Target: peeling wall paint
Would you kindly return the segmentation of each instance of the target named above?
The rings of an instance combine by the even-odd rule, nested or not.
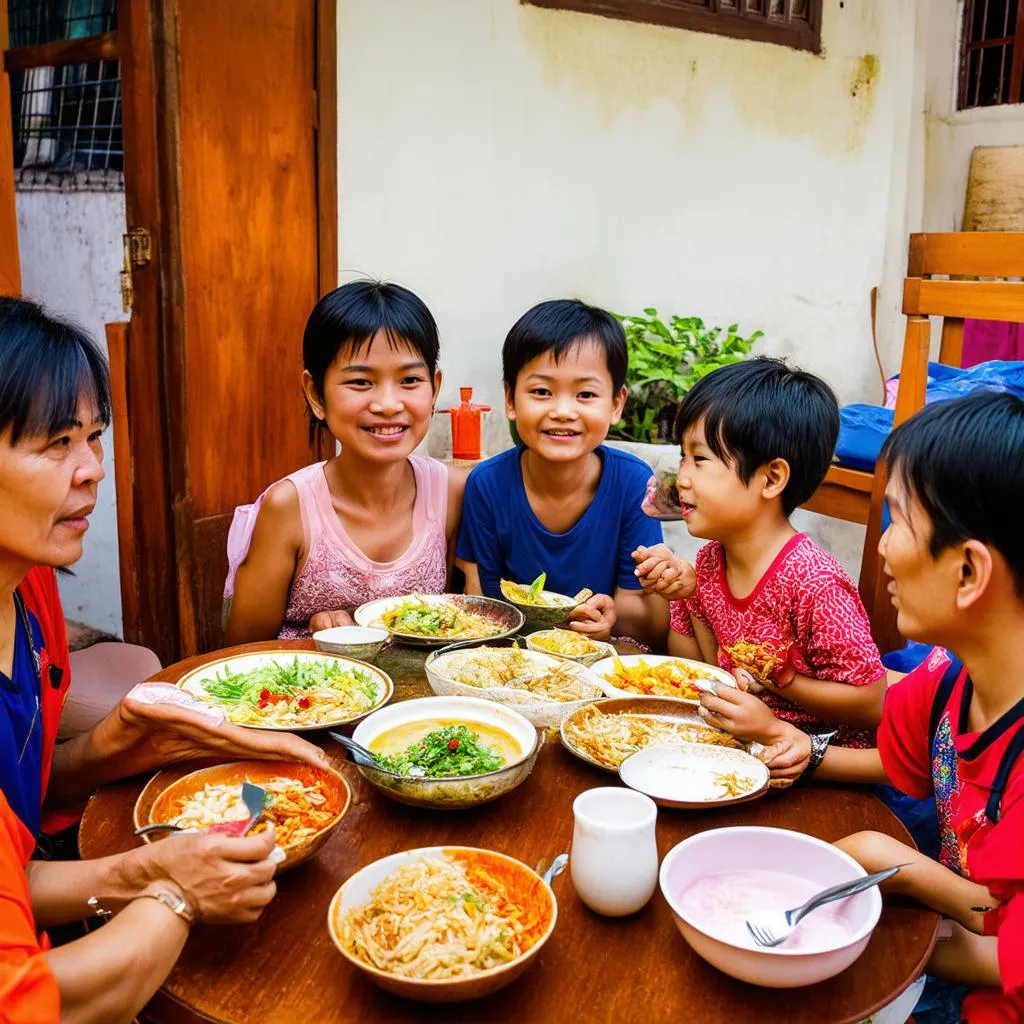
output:
[[[122,252],[121,240],[125,227],[125,202],[123,193],[55,192],[19,192],[16,196],[23,293],[45,305],[50,312],[70,318],[86,330],[105,348],[104,323],[123,320],[119,287]],[[120,636],[122,627],[112,442],[108,431],[104,438],[106,476],[99,486],[98,500],[85,540],[83,558],[74,567],[73,574],[58,579],[66,616]]]

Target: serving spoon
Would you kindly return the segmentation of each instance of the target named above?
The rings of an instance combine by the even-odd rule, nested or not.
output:
[[[262,788],[245,780],[242,785],[241,797],[250,815],[237,833],[240,837],[246,835],[261,820],[265,813],[267,792]],[[185,829],[175,823],[154,823],[135,830],[134,835],[140,837],[155,831],[163,830],[181,834],[195,834],[200,832],[227,831],[235,832],[239,822],[225,822],[207,829]]]
[[[417,777],[404,775],[389,770],[379,765],[376,755],[366,747],[343,734],[331,731],[327,734],[338,743],[349,751],[352,759],[355,763],[371,767],[384,774],[405,780]]]

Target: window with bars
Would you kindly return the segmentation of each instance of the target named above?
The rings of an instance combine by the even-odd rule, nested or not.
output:
[[[1024,75],[1024,0],[964,0],[959,77],[958,109],[1023,103],[1022,82]]]
[[[564,9],[623,19],[707,32],[737,38],[780,44],[819,53],[821,46],[821,24],[823,0],[520,0],[535,6]]]
[[[10,71],[16,175],[19,189],[123,189],[123,143],[119,61],[115,59],[101,59],[83,63],[18,68]],[[66,43],[102,35],[116,29],[116,0],[0,0],[8,3],[10,50],[29,54],[27,48]]]

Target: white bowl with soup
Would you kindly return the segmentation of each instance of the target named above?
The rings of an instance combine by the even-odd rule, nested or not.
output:
[[[359,772],[385,794],[402,803],[418,806],[458,809],[473,807],[501,796],[518,786],[531,772],[543,739],[529,719],[511,708],[489,701],[468,697],[429,697],[400,702],[366,717],[353,732],[352,738],[385,760],[381,766],[391,768],[391,772],[359,763]]]

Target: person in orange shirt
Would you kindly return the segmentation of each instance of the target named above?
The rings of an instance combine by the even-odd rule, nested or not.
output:
[[[97,900],[93,908],[84,907],[72,894],[80,888],[75,877],[83,865],[70,862],[29,862],[36,842],[0,792],[0,1023],[5,1024],[129,1023],[161,985],[179,956],[194,920],[246,921],[255,919],[274,894],[273,831],[241,839],[229,836],[181,836],[171,840],[181,860],[180,878],[201,897],[193,904],[183,893],[183,887],[168,880],[153,882],[127,898]],[[82,938],[54,949],[37,931],[36,915],[46,915],[52,923],[86,915],[92,909],[112,915],[107,923]]]

